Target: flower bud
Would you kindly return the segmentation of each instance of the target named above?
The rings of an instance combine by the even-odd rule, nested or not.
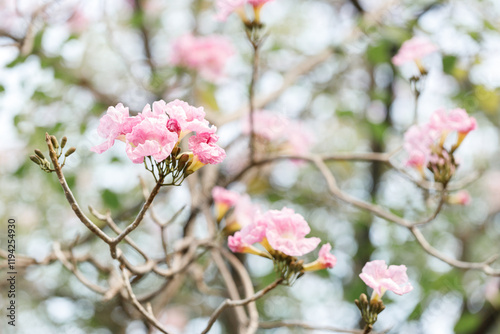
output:
[[[74,147],[72,147],[68,149],[65,154],[65,157],[67,157],[74,153],[76,150],[76,148]]]
[[[188,154],[182,154],[178,160],[178,170],[182,170],[185,166],[190,157],[189,156]]]
[[[64,136],[61,141],[61,148],[64,148],[67,142],[67,138],[68,137]]]
[[[30,158],[30,160],[34,162],[35,164],[40,165],[41,163],[41,162],[40,158],[34,155],[31,155]]]
[[[38,149],[35,149],[34,151],[37,156],[40,157],[41,160],[45,159],[45,157],[42,152]]]
[[[56,137],[53,135],[50,136],[52,144],[55,149],[59,148],[59,144]]]

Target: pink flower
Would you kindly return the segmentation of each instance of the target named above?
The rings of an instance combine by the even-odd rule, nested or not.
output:
[[[288,118],[280,114],[262,110],[260,111],[254,112],[254,122],[253,126],[255,135],[264,140],[278,147],[281,152],[291,154],[303,154],[308,153],[314,141],[314,135],[309,131],[299,122]],[[249,135],[251,131],[250,117],[247,117],[243,124],[243,133]]]
[[[477,123],[474,117],[470,117],[464,109],[456,108],[458,109],[453,109],[448,112],[442,108],[435,111],[431,117],[429,125],[436,130],[445,131],[456,131],[459,133],[467,133],[471,131],[476,129]]]
[[[258,218],[257,217],[257,222],[267,227],[265,233],[270,246],[274,249],[290,256],[298,256],[306,254],[316,248],[320,241],[320,238],[304,238],[310,232],[310,228],[307,223],[301,215],[294,213],[294,211],[285,207],[281,210],[271,210]]]
[[[419,62],[421,59],[429,54],[438,50],[436,46],[427,39],[423,37],[413,37],[412,39],[405,41],[396,55],[392,59],[393,65],[399,66],[412,61]]]
[[[252,245],[256,243],[261,241],[264,237],[264,226],[256,226],[257,228],[251,232],[249,229],[236,232],[233,236],[228,236],[228,246],[233,252],[244,253],[249,253],[257,255],[264,257],[271,258],[271,256],[267,253],[258,249]]]
[[[99,154],[104,152],[114,145],[115,139],[125,141],[125,135],[130,132],[133,126],[140,121],[134,117],[129,117],[129,109],[121,103],[117,103],[116,107],[109,107],[106,114],[100,120],[97,131],[99,135],[107,140],[102,144],[92,147],[90,150]]]
[[[205,118],[205,113],[203,107],[194,107],[183,101],[177,99],[167,104],[162,100],[158,101],[153,104],[153,113],[166,113],[170,118],[168,126],[176,132],[180,133],[179,136],[180,139],[190,132],[200,132],[215,133],[217,127],[213,126],[210,126],[208,121]]]
[[[264,4],[273,0],[217,0],[216,5],[218,13],[217,14],[217,19],[221,21],[225,21],[230,14],[234,12],[239,12],[240,16],[244,17],[244,7],[247,3],[253,6],[254,10],[258,11]]]
[[[441,132],[441,143],[443,143],[449,133],[453,131],[458,131],[458,139],[455,145],[457,148],[469,132],[477,128],[477,123],[474,117],[470,117],[464,109],[456,108],[458,109],[453,109],[448,112],[442,108],[435,111],[431,117],[429,124],[429,127],[437,131]]]
[[[212,133],[203,132],[189,138],[189,148],[193,153],[196,159],[203,164],[217,164],[223,161],[226,155],[224,150],[220,147],[215,144],[218,140],[218,136]]]
[[[421,170],[426,167],[431,155],[431,147],[435,140],[436,132],[431,130],[428,126],[420,126],[414,125],[408,129],[404,136],[404,141],[403,148],[408,152],[409,156],[408,160],[406,161],[406,165],[417,168]]]
[[[142,118],[141,122],[134,127],[131,132],[126,135],[127,144],[126,148],[126,152],[129,158],[135,163],[142,163],[147,156],[152,156],[157,162],[161,162],[170,155],[178,140],[178,135],[175,133],[168,130],[166,126],[168,120],[166,116],[160,118],[150,117]]]
[[[460,190],[462,191],[458,191],[456,194],[450,195],[448,196],[447,201],[449,204],[468,205],[469,205],[471,201],[471,197],[468,191],[464,190]]]
[[[217,214],[217,221],[220,221],[231,207],[233,207],[240,198],[241,196],[240,194],[226,189],[218,186],[217,186],[212,189],[212,197],[213,197]]]
[[[208,81],[214,82],[224,77],[224,70],[229,58],[234,55],[235,51],[233,46],[229,40],[221,36],[216,35],[203,37],[198,37],[188,34],[180,37],[172,43],[172,55],[170,61],[173,65],[182,66],[199,71],[200,75]]]
[[[413,288],[408,281],[408,277],[406,273],[407,269],[405,265],[396,266],[391,264],[388,269],[384,260],[375,260],[365,264],[360,275],[359,276],[367,285],[373,289],[372,299],[381,298],[386,291],[389,290],[399,295],[405,294],[411,291]]]
[[[307,271],[322,270],[320,269],[332,268],[335,266],[336,262],[337,261],[335,256],[334,255],[330,253],[331,249],[331,245],[328,243],[322,246],[319,252],[319,256],[317,260],[311,263],[304,265],[304,270]]]
[[[226,220],[226,226],[224,229],[227,234],[231,233],[239,230],[245,227],[254,223],[255,219],[260,213],[260,207],[256,204],[252,203],[249,195],[245,194],[240,196],[238,200],[235,204],[234,210],[230,217]]]
[[[215,203],[218,203],[226,205],[230,207],[234,206],[241,196],[239,193],[217,186],[212,189],[212,196],[214,200]]]

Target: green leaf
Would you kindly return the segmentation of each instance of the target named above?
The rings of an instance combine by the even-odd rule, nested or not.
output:
[[[384,63],[388,62],[390,59],[390,45],[387,41],[383,40],[378,44],[374,45],[368,47],[367,53],[367,57],[369,61],[373,64],[377,64]]]
[[[119,196],[114,192],[108,189],[105,189],[101,195],[103,201],[105,205],[106,206],[112,209],[114,209],[119,208],[120,204]]]
[[[458,59],[454,56],[444,56],[443,59],[443,71],[448,74],[452,74],[457,60]]]

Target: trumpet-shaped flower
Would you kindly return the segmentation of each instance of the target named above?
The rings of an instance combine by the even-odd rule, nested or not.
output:
[[[125,134],[129,133],[134,125],[141,121],[137,118],[129,116],[129,108],[124,107],[122,103],[118,103],[115,107],[109,107],[106,114],[101,118],[97,129],[98,135],[106,139],[106,141],[99,145],[92,147],[91,151],[98,153],[103,153],[114,145],[115,140],[125,141]]]
[[[230,190],[217,186],[212,189],[212,196],[214,201],[217,214],[217,221],[221,220],[230,208],[234,206],[240,198],[241,196],[240,194]]]
[[[381,298],[386,291],[389,290],[399,295],[405,294],[409,292],[413,289],[412,285],[408,282],[408,277],[406,273],[407,269],[405,265],[398,265],[400,266],[392,265],[388,267],[387,266],[384,260],[375,260],[365,264],[360,275],[359,276],[367,285],[373,289],[372,299],[376,299]]]
[[[260,207],[256,204],[252,203],[250,197],[246,194],[240,196],[238,200],[235,204],[233,212],[226,222],[225,232],[229,234],[230,233],[241,229],[253,223],[255,219],[260,213]]]
[[[291,209],[285,207],[281,210],[271,210],[257,218],[257,222],[267,226],[265,233],[267,240],[272,248],[285,254],[291,256],[300,256],[308,253],[315,249],[321,240],[315,237],[309,238],[304,238],[310,231],[310,227],[302,216],[296,213]]]
[[[476,120],[472,117],[468,116],[465,110],[461,109],[454,109],[448,112],[444,109],[437,109],[431,116],[429,123],[419,126],[415,125],[409,128],[405,134],[403,147],[408,153],[409,157],[406,163],[409,166],[418,168],[422,172],[429,162],[439,165],[443,165],[446,161],[451,159],[450,155],[461,143],[470,131],[474,130],[477,126]],[[458,131],[458,139],[449,152],[443,147],[448,134],[454,131]],[[449,167],[454,170],[454,166]]]
[[[307,271],[311,271],[324,269],[329,268],[333,268],[336,264],[337,259],[334,255],[330,253],[331,249],[331,245],[328,243],[322,246],[319,252],[319,254],[318,259],[311,263],[304,265],[304,270]]]
[[[438,50],[436,46],[427,39],[423,37],[413,37],[413,38],[404,42],[396,55],[392,59],[393,65],[400,66],[408,62],[415,61],[418,65],[420,60],[424,57]]]
[[[172,46],[172,55],[170,61],[173,65],[182,66],[192,69],[197,70],[204,79],[214,82],[224,77],[224,69],[229,58],[234,55],[235,51],[233,46],[229,40],[224,37],[215,35],[203,37],[197,37],[189,34],[182,36],[175,40]]]
[[[213,133],[203,132],[189,138],[189,148],[193,153],[196,160],[203,164],[217,164],[223,161],[226,155],[224,150],[222,148],[215,144],[218,140],[218,136]]]

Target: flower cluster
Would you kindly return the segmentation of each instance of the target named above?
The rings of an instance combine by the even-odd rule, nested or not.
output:
[[[196,108],[183,101],[177,100],[167,103],[162,100],[153,103],[152,107],[147,103],[142,112],[135,116],[129,116],[129,109],[120,103],[113,107],[109,107],[106,114],[101,118],[97,131],[100,136],[107,140],[103,143],[90,149],[97,153],[103,153],[114,145],[116,139],[125,142],[127,156],[135,163],[146,163],[146,157],[150,161],[152,170],[156,166],[159,179],[164,179],[170,172],[174,178],[173,183],[177,181],[182,182],[183,178],[192,173],[206,164],[219,164],[225,157],[225,151],[216,144],[218,137],[215,133],[217,127],[209,125],[202,107]],[[190,133],[195,133],[189,139],[189,152],[181,154],[179,144],[182,138]]]
[[[197,70],[204,79],[208,81],[214,82],[224,77],[224,72],[225,66],[229,58],[234,55],[235,49],[229,40],[224,37],[215,35],[203,37],[197,37],[190,34],[182,36],[175,40],[172,46],[172,55],[170,60],[171,64],[178,66],[183,66],[187,68]]]
[[[418,67],[421,74],[425,74],[426,72],[421,62],[422,58],[438,50],[436,46],[424,37],[413,37],[411,40],[405,41],[396,55],[392,59],[393,65],[400,66],[409,62],[414,62]]]
[[[423,174],[426,167],[434,174],[435,181],[446,184],[454,174],[458,165],[453,156],[454,151],[458,148],[468,133],[477,127],[476,120],[472,117],[468,116],[465,110],[461,109],[454,109],[448,112],[444,109],[439,109],[434,112],[430,119],[429,123],[419,126],[415,125],[409,128],[404,137],[404,148],[407,152],[409,156],[406,165],[416,168]],[[457,132],[458,136],[457,141],[449,148],[445,148],[445,142],[451,132]]]
[[[371,299],[380,299],[384,294],[388,290],[400,295],[402,295],[412,291],[413,287],[408,281],[408,277],[406,273],[407,268],[403,265],[398,266],[394,265],[388,267],[384,260],[375,260],[365,264],[360,275],[359,276],[367,285],[373,289],[373,293]]]
[[[255,136],[263,142],[266,148],[278,151],[281,153],[296,154],[304,154],[308,152],[313,143],[314,136],[299,122],[288,118],[282,115],[268,111],[262,110],[253,113],[253,129]],[[251,131],[250,117],[247,117],[243,124],[243,133],[249,135]]]
[[[413,290],[412,286],[408,281],[408,277],[406,273],[407,268],[403,265],[398,266],[392,265],[388,267],[384,260],[375,260],[365,264],[359,276],[367,285],[373,289],[372,295],[369,301],[365,294],[361,294],[359,300],[355,300],[355,304],[360,310],[362,317],[366,324],[370,327],[377,321],[378,314],[386,308],[381,299],[386,291],[392,291],[400,296]]]
[[[217,0],[216,3],[217,11],[218,9],[217,18],[221,21],[226,21],[227,17],[234,12],[238,14],[244,23],[249,24],[245,11],[245,5],[248,4],[252,6],[254,13],[254,22],[259,23],[260,21],[260,11],[263,5],[268,2],[273,0]]]
[[[249,253],[272,259],[274,261],[276,269],[289,285],[305,271],[318,270],[328,268],[333,268],[336,263],[336,259],[330,252],[331,248],[330,244],[323,245],[319,253],[319,257],[316,261],[304,265],[302,260],[298,260],[295,256],[301,256],[311,252],[319,245],[321,239],[314,237],[306,238],[306,235],[310,233],[310,228],[308,224],[302,216],[296,213],[291,209],[285,207],[281,210],[271,210],[257,216],[253,222],[234,234],[228,238],[228,246],[234,252]],[[258,243],[263,246],[265,251],[253,246]]]

